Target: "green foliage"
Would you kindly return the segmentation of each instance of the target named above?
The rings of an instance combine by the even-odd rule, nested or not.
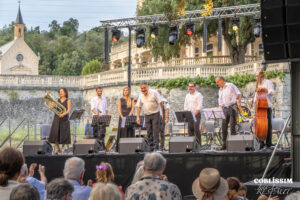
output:
[[[167,88],[168,90],[169,91],[175,88],[186,89],[189,82],[196,82],[194,83],[203,87],[217,87],[215,80],[216,80],[217,76],[213,75],[210,75],[206,78],[205,78],[198,76],[194,77],[196,78],[185,77],[181,77],[174,79],[164,80],[160,81],[150,82],[149,85],[152,86],[159,88]],[[245,87],[248,83],[257,81],[256,80],[256,78],[255,74],[249,74],[247,73],[243,74],[235,74],[224,78],[226,81],[234,84],[238,87],[241,88]],[[275,78],[280,78],[281,81],[283,81],[286,73],[275,70],[273,71],[267,71],[264,76],[268,79]]]
[[[203,27],[201,22],[199,23],[195,23],[196,27],[195,33],[193,37],[189,37],[184,34],[184,26],[180,26],[180,31],[179,38],[175,45],[170,46],[168,42],[168,26],[166,25],[160,26],[159,35],[156,39],[147,38],[145,46],[151,49],[151,53],[155,59],[161,58],[165,61],[178,56],[181,47],[190,44],[191,38],[194,39],[201,37],[203,33]],[[229,19],[223,21],[223,31],[222,31],[225,42],[229,49],[231,58],[233,64],[243,63],[247,44],[255,40],[253,33],[253,21],[251,17],[241,17],[240,30],[236,33],[231,30],[231,24]],[[170,21],[170,23],[178,17],[178,13],[176,13],[178,6],[177,1],[171,0],[145,0],[143,3],[141,8],[136,11],[138,16],[158,14],[164,13]],[[258,0],[242,0],[238,1],[234,0],[214,0],[214,7],[221,7],[248,4],[261,2]],[[185,2],[186,11],[203,9],[204,0],[189,0]],[[218,23],[217,20],[210,20],[208,23],[208,37],[217,34]]]
[[[11,101],[14,101],[18,100],[19,97],[17,92],[13,90],[8,91],[6,92],[8,96]]]
[[[100,72],[102,71],[101,64],[98,60],[94,59],[95,60],[92,60],[85,65],[82,70],[81,75],[87,75]]]

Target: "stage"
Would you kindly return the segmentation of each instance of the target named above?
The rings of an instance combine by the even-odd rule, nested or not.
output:
[[[247,182],[261,177],[271,155],[271,152],[203,152],[199,153],[162,154],[167,158],[167,164],[165,172],[169,180],[177,185],[180,189],[183,196],[190,195],[192,194],[191,187],[194,180],[203,168],[210,167],[217,168],[220,172],[222,177],[227,178],[227,177],[236,176],[243,182]],[[108,162],[112,165],[115,175],[115,184],[122,185],[124,190],[129,186],[135,171],[136,165],[139,161],[143,159],[144,154],[134,153],[136,154],[97,154],[81,155],[77,156],[85,160],[85,182],[89,179],[93,179],[95,182],[95,166],[101,162],[101,161]],[[57,177],[62,177],[62,172],[65,160],[73,155],[59,155],[57,156],[37,155],[35,156],[26,156],[26,162],[28,166],[32,163],[38,163],[46,166],[46,175],[49,181]],[[285,178],[289,178],[290,172],[289,168],[283,168],[283,164],[288,161],[283,160],[290,157],[290,152],[277,152],[272,163],[267,177]],[[36,171],[35,176],[39,179],[38,174]],[[253,197],[253,194],[249,194],[249,197]]]

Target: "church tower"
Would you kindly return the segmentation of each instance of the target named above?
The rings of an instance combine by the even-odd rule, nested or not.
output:
[[[24,39],[24,31],[25,25],[22,18],[20,7],[20,4],[19,6],[18,12],[17,16],[16,21],[14,25],[14,40],[16,40],[20,38]]]

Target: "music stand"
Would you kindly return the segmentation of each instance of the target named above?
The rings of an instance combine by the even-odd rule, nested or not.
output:
[[[98,122],[99,124],[105,126],[109,126],[111,119],[111,115],[103,115],[100,117],[99,115]]]
[[[75,144],[76,141],[76,130],[78,126],[77,126],[80,119],[82,115],[85,111],[84,109],[77,109],[73,111],[69,119],[70,120],[74,120],[73,127],[73,140]]]
[[[184,124],[184,137],[186,133],[185,132],[185,123],[188,122],[193,122],[195,121],[193,115],[191,111],[178,111],[180,112],[175,112],[176,117],[178,122],[183,122]]]

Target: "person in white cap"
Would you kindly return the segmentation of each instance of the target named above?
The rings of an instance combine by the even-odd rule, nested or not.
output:
[[[227,196],[228,190],[228,185],[226,180],[220,176],[220,174],[218,170],[213,168],[206,168],[201,171],[199,176],[193,183],[192,187],[192,191],[195,197],[199,200],[222,200]]]

